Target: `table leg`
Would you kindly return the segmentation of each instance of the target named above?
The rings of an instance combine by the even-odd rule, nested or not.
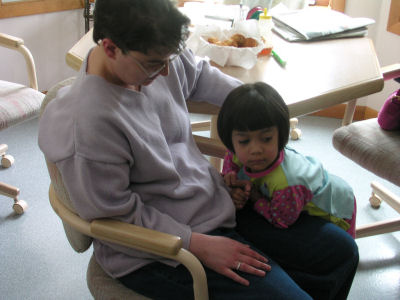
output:
[[[342,124],[342,126],[345,126],[350,124],[351,123],[352,123],[355,110],[356,106],[357,99],[353,99],[355,100],[352,100],[347,103],[343,119]]]

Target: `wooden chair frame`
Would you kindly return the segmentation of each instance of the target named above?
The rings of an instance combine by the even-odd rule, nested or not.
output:
[[[356,238],[362,238],[391,232],[400,231],[400,217],[392,220],[386,220],[358,226],[356,230]],[[371,182],[372,193],[369,200],[372,207],[378,208],[383,201],[390,205],[395,210],[400,213],[400,198],[380,183],[376,181]],[[395,78],[400,77],[400,62],[395,64],[389,65],[381,68],[382,74],[385,81]],[[349,109],[348,114],[352,115],[355,108],[356,100],[354,100],[349,103]],[[334,146],[341,152],[341,143],[335,139],[335,135],[334,133],[333,142]],[[348,123],[346,121],[341,125],[345,126],[351,124],[351,118]],[[357,160],[356,156],[354,160],[357,164]],[[343,120],[347,120],[346,116]],[[336,130],[339,132],[340,128]]]
[[[30,51],[24,44],[23,39],[2,33],[0,33],[0,46],[16,51],[22,54],[25,60],[26,64],[26,70],[28,75],[30,88],[38,91],[38,87],[35,64],[33,57]],[[0,182],[0,194],[1,194],[14,199],[13,210],[18,214],[22,214],[26,210],[28,206],[26,202],[18,198],[20,192],[19,188],[13,186],[2,182]],[[10,155],[5,153],[9,147],[5,144],[1,144],[0,147],[1,164],[3,168],[7,168],[11,166],[14,162],[14,158]]]

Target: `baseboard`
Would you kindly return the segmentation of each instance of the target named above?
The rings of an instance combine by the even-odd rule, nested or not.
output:
[[[346,104],[341,104],[316,112],[310,115],[318,116],[334,118],[342,119],[344,115]],[[367,106],[365,106],[357,105],[355,111],[353,119],[355,121],[368,119],[372,118],[376,118],[378,115],[378,111],[375,110]]]

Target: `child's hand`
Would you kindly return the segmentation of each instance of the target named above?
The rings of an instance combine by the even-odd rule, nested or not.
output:
[[[230,193],[232,199],[236,209],[239,210],[243,208],[247,201],[249,197],[247,192],[246,192],[241,188],[233,188]]]
[[[237,174],[234,172],[230,172],[224,175],[224,180],[227,186],[230,187],[234,187],[237,180]]]
[[[252,185],[250,181],[246,180],[238,180],[235,172],[230,172],[224,175],[224,180],[227,185],[232,188],[230,194],[236,209],[242,209],[246,203],[250,196],[251,186]]]
[[[259,199],[263,197],[263,196],[260,191],[255,187],[257,186],[252,186],[251,188],[250,195],[249,197],[251,202],[254,203],[259,200]]]

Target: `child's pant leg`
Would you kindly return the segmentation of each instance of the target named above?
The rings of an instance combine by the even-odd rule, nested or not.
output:
[[[246,208],[238,212],[237,221],[238,221],[237,230],[241,235],[274,260],[308,293],[315,299],[346,299],[350,289],[355,274],[359,259],[357,246],[353,238],[342,229],[335,225],[321,218],[310,216],[305,213],[301,214],[297,222],[287,229],[277,229],[247,206]]]

